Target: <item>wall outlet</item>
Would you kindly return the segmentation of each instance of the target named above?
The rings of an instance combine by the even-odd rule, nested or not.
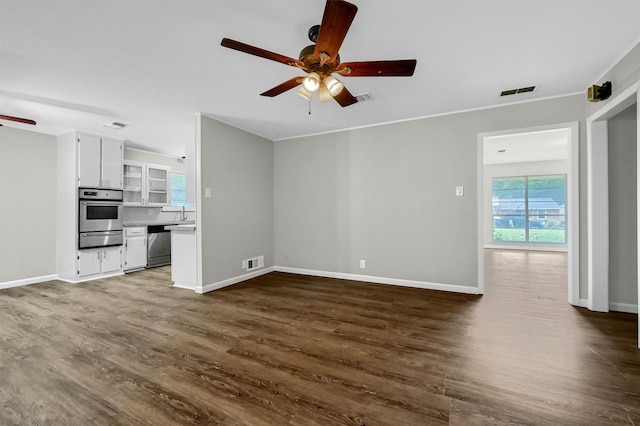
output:
[[[264,267],[264,256],[262,255],[263,256],[253,257],[255,258],[246,259],[242,261],[242,268],[248,270],[246,271],[250,271]]]
[[[463,196],[464,194],[464,190],[463,186],[456,186],[456,196]]]
[[[361,269],[365,269],[366,267],[366,260],[362,259],[360,261],[360,267]]]

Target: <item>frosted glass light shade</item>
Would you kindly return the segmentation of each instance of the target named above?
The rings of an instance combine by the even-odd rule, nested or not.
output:
[[[344,86],[339,80],[331,76],[329,76],[325,78],[324,83],[332,97],[337,95],[343,90]]]
[[[330,95],[329,90],[325,85],[322,85],[319,90],[319,98],[320,102],[327,102],[333,100],[333,97]]]
[[[298,94],[303,97],[309,101],[311,100],[312,93],[307,90],[306,90],[304,86],[301,86],[297,93]]]
[[[320,86],[320,76],[315,72],[313,72],[303,79],[303,84],[302,82],[303,87],[309,92],[312,93],[317,92]]]

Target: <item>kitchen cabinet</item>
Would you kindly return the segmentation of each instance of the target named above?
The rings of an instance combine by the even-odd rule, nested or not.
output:
[[[102,274],[110,272],[119,271],[122,267],[121,257],[122,253],[121,246],[111,247],[96,249],[78,250],[77,262],[77,276],[85,276],[98,274]]]
[[[147,227],[126,227],[125,232],[124,270],[140,269],[145,267],[147,262]]]
[[[170,194],[170,180],[171,168],[166,166],[142,163],[133,161],[125,160],[123,164],[124,198],[124,206],[160,207],[170,205],[171,201]]]
[[[57,136],[57,197],[56,210],[56,268],[58,279],[70,282],[79,282],[122,273],[122,246],[79,250],[79,187],[122,189],[123,141],[73,130]]]
[[[113,188],[121,189],[123,184],[122,177],[123,151],[123,141],[84,133],[78,133],[77,139],[79,148],[79,174],[78,179],[80,187]]]

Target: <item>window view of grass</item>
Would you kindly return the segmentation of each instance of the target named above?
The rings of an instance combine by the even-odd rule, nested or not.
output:
[[[493,242],[554,243],[559,244],[566,244],[566,218],[565,214],[566,194],[566,175],[555,175],[551,176],[533,176],[492,178]]]

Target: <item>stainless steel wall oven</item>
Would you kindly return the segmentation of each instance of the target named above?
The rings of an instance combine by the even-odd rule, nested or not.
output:
[[[87,188],[79,188],[78,198],[79,196],[78,245],[79,249],[123,245],[123,190],[111,190]]]

